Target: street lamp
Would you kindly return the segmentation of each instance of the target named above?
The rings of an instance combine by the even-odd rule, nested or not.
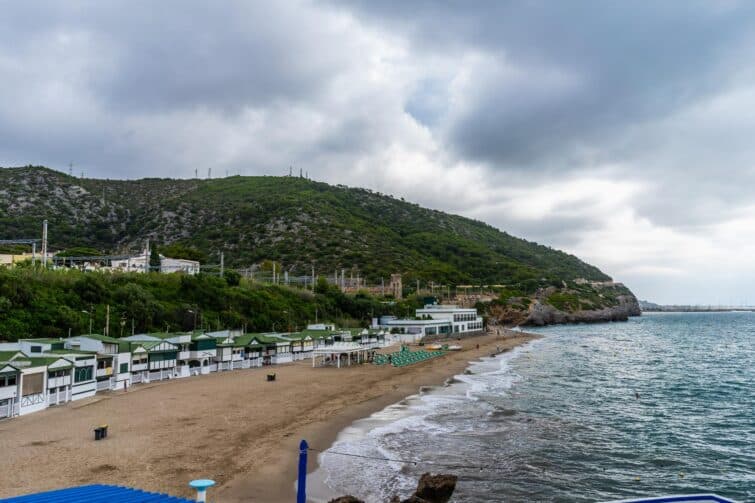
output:
[[[186,311],[189,313],[192,313],[193,315],[193,330],[196,331],[197,325],[197,311],[195,310],[190,310],[192,309]]]
[[[92,330],[93,330],[92,326],[93,322],[92,315],[92,309],[91,306],[89,311],[83,310],[80,312],[87,314],[89,317],[89,334],[92,334]]]

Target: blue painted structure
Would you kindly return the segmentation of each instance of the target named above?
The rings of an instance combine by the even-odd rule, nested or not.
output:
[[[190,500],[159,493],[154,493],[136,489],[118,486],[97,484],[75,487],[44,492],[3,499],[0,499],[0,503],[72,503],[85,501],[89,503],[194,503]]]
[[[633,499],[621,500],[606,503],[682,503],[686,502],[709,503],[736,503],[735,501],[713,494],[695,494],[691,495],[681,495],[654,497]]]
[[[306,503],[306,488],[307,462],[308,444],[305,439],[300,441],[300,448],[298,472],[297,493],[297,503]]]

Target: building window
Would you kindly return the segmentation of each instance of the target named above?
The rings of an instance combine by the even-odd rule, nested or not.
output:
[[[27,396],[32,395],[44,393],[43,392],[44,373],[36,373],[34,374],[28,374],[24,376],[22,384],[22,396],[26,397]]]
[[[0,376],[0,387],[16,386],[16,380],[17,379],[16,375],[10,375],[8,376]]]
[[[33,353],[41,353],[42,351],[42,347],[40,346],[31,346],[30,348],[30,352]]]
[[[119,367],[119,371],[120,373],[124,373],[128,372],[128,363],[121,363]]]
[[[74,382],[80,382],[89,381],[93,379],[93,367],[87,366],[89,367],[80,367],[75,369],[74,376]]]

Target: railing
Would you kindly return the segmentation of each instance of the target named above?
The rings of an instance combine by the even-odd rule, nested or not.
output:
[[[209,371],[212,372],[216,372],[218,369],[218,365],[216,364],[210,364],[209,367]]]
[[[8,402],[0,406],[0,418],[4,418],[11,417],[15,416],[19,414],[19,407],[18,402],[12,402],[8,401]]]
[[[233,361],[232,364],[232,368],[235,369],[239,369],[243,368],[243,362],[241,361]]]
[[[71,376],[63,376],[61,377],[48,378],[48,388],[54,388],[71,385]]]
[[[106,367],[108,368],[98,369],[96,371],[96,377],[111,376],[113,373],[113,368],[111,367]]]
[[[112,388],[112,379],[113,378],[105,380],[97,381],[97,385],[96,387],[97,391],[101,391],[108,390]]]
[[[137,384],[142,382],[143,378],[141,373],[136,373],[138,374],[132,374],[131,379],[131,383],[133,384]]]
[[[45,402],[45,396],[41,393],[35,394],[21,397],[20,405],[25,406],[29,406],[39,404]]]
[[[148,365],[149,364],[146,363],[142,364],[132,364],[131,369],[132,372],[138,372],[142,371],[147,370]]]

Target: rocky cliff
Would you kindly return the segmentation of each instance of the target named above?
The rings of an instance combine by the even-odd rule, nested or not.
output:
[[[561,287],[553,286],[538,290],[533,296],[514,296],[491,302],[487,310],[493,322],[507,326],[518,325],[527,325],[538,326],[571,323],[587,323],[617,321],[626,321],[629,317],[642,315],[639,302],[632,292],[622,284],[610,282],[583,282],[570,285],[566,283]]]

